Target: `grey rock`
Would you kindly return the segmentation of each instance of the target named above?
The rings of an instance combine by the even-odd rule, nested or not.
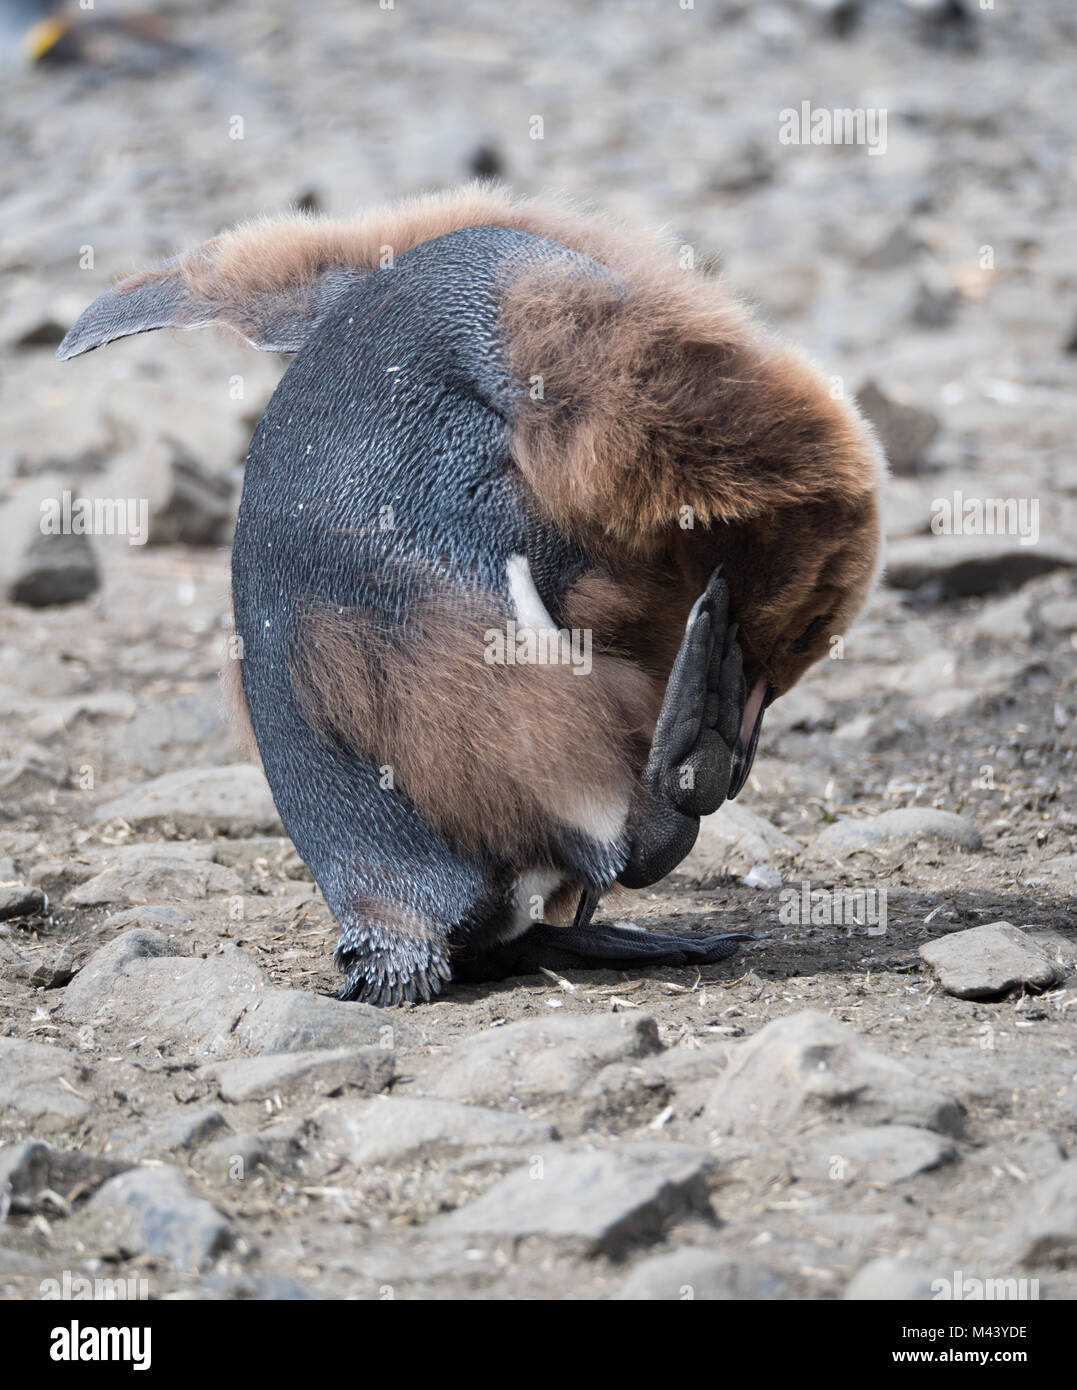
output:
[[[562,1128],[574,1133],[596,1126],[611,1133],[649,1122],[670,1105],[679,1123],[700,1115],[705,1108],[715,1079],[736,1055],[738,1044],[730,1040],[698,1047],[677,1046],[639,1061],[610,1064],[582,1087],[579,1094],[580,1104],[563,1117]]]
[[[923,590],[930,596],[941,598],[981,596],[1009,591],[1042,574],[1077,564],[1077,556],[1068,544],[1042,535],[1036,545],[1022,545],[1017,536],[930,535],[898,540],[888,548],[885,579],[891,587],[906,590]]]
[[[674,1221],[693,1214],[711,1216],[707,1181],[712,1162],[706,1152],[680,1145],[644,1146],[638,1154],[628,1144],[614,1151],[548,1152],[496,1183],[475,1201],[431,1223],[431,1232],[518,1238],[534,1236],[564,1242],[583,1251],[619,1258],[634,1246],[657,1241]]]
[[[73,534],[37,534],[24,549],[14,573],[8,579],[7,596],[11,601],[36,608],[67,604],[85,600],[97,590],[100,584],[99,571],[90,541],[86,536]]]
[[[1032,636],[1032,624],[1030,615],[1031,597],[1028,592],[1019,591],[1002,599],[985,601],[969,626],[968,631],[972,636],[1004,647],[1011,651],[1015,643],[1028,643]]]
[[[816,837],[815,846],[820,853],[841,857],[863,850],[875,851],[898,850],[922,842],[932,842],[972,851],[982,848],[982,839],[976,827],[965,818],[954,813],[928,808],[906,808],[885,811],[872,818],[837,821],[825,826]]]
[[[1003,1236],[1002,1247],[1008,1258],[1025,1267],[1048,1265],[1068,1266],[1077,1260],[1077,1160],[1068,1160],[1052,1174],[1027,1189],[1023,1194],[1020,1207]]]
[[[1033,1130],[1018,1136],[1012,1143],[1003,1143],[980,1150],[977,1156],[980,1163],[993,1166],[1005,1167],[1011,1171],[1015,1167],[1029,1180],[1036,1181],[1056,1171],[1067,1158],[1066,1152],[1059,1140],[1044,1130]]]
[[[203,899],[213,894],[242,895],[243,883],[233,871],[204,857],[170,855],[158,855],[149,850],[128,862],[114,864],[70,891],[63,900],[66,907],[94,906]]]
[[[122,1161],[85,1155],[77,1151],[62,1151],[36,1139],[0,1149],[0,1194],[6,1191],[11,1197],[13,1210],[26,1212],[39,1210],[48,1203],[42,1194],[55,1194],[65,1201],[88,1196],[104,1182],[129,1168],[130,1164]]]
[[[752,865],[743,879],[745,886],[762,889],[775,889],[781,887],[783,881],[781,872],[768,863],[760,862]]]
[[[977,7],[967,3],[954,3],[950,0],[903,0],[904,8],[915,21],[910,27],[920,45],[948,53],[970,54],[976,51],[980,44],[980,21],[977,15]]]
[[[51,316],[47,314],[25,323],[16,329],[12,340],[15,347],[21,349],[56,346],[62,341],[67,330]]]
[[[176,956],[166,939],[149,929],[125,933],[95,954],[67,988],[60,1014],[76,1022],[96,1022],[104,1025],[153,1035],[156,1040],[183,1043],[200,1052],[221,1053],[237,1048],[238,1042],[232,1035],[239,1018],[269,980],[251,960],[236,949],[206,960]]]
[[[163,957],[176,957],[179,953],[161,933],[151,928],[137,928],[123,932],[92,955],[83,967],[76,982],[68,990],[64,1001],[73,1006],[84,997],[87,1008],[91,1008],[96,999],[107,996],[113,982],[132,962]]]
[[[157,776],[176,768],[176,754],[188,749],[191,757],[203,762],[227,762],[234,746],[223,719],[219,682],[208,679],[198,690],[142,705],[129,728],[113,736],[110,747],[115,766],[128,768],[132,775]]]
[[[133,718],[138,704],[132,696],[122,692],[92,691],[61,699],[33,702],[34,713],[27,725],[27,734],[33,739],[51,739],[71,728],[79,719],[84,718],[96,722],[102,719],[129,720]]]
[[[419,1154],[423,1156],[490,1146],[542,1145],[557,1137],[552,1125],[511,1113],[440,1100],[387,1096],[365,1101],[337,1100],[315,1113],[314,1121],[328,1146],[336,1153],[361,1167],[392,1164]]]
[[[38,607],[74,602],[89,597],[99,586],[99,572],[90,542],[84,534],[51,534],[45,531],[47,504],[54,501],[58,506],[65,490],[71,488],[70,477],[56,472],[45,472],[0,503],[0,594],[12,601]]]
[[[203,833],[207,826],[215,833],[233,835],[260,833],[281,833],[282,827],[263,773],[251,764],[236,764],[223,767],[196,768],[165,774],[108,803],[98,811],[99,823],[119,817],[135,828],[166,823],[182,832]]]
[[[472,1036],[459,1045],[431,1089],[436,1096],[498,1107],[506,1103],[525,1104],[573,1094],[595,1073],[611,1062],[651,1055],[661,1050],[655,1019],[642,1013],[614,1013],[597,1016],[568,1016],[521,1021]]]
[[[918,698],[931,695],[943,690],[949,690],[959,681],[955,652],[947,646],[933,644],[925,649],[925,645],[921,640],[917,654],[913,659],[904,661],[889,675],[888,684],[903,694]]]
[[[27,984],[34,988],[52,989],[64,987],[74,975],[78,967],[78,956],[73,948],[49,948],[43,953],[30,958],[25,979]]]
[[[928,533],[931,516],[930,497],[926,496],[922,483],[909,478],[899,478],[892,473],[885,482],[881,510],[884,529],[888,543],[900,538]]]
[[[40,913],[45,907],[45,895],[40,889],[19,883],[0,883],[0,921]]]
[[[91,1074],[77,1056],[55,1046],[0,1037],[0,1110],[7,1108],[22,1120],[32,1123],[38,1132],[54,1132],[84,1118],[90,1109],[83,1085]]]
[[[878,726],[877,717],[867,714],[863,714],[855,717],[840,725],[835,731],[834,736],[836,740],[846,741],[858,744],[862,744],[874,734]]]
[[[917,284],[911,312],[913,322],[925,327],[938,328],[947,326],[952,322],[961,303],[961,294],[939,276],[929,275],[921,278]]]
[[[193,860],[213,861],[216,847],[210,843],[159,840],[151,843],[135,843],[87,849],[79,853],[37,861],[27,876],[29,882],[44,889],[51,896],[58,896],[73,885],[87,882],[107,869],[130,870],[149,855],[157,862],[173,864],[180,868]]]
[[[0,1246],[0,1288],[6,1301],[18,1296],[39,1298],[44,1280],[54,1276],[53,1264],[17,1250],[7,1249]]]
[[[917,406],[905,404],[885,395],[873,380],[868,380],[859,390],[856,398],[859,408],[875,427],[890,467],[895,474],[915,474],[922,464],[926,450],[938,433],[940,420],[932,412]]]
[[[228,543],[234,508],[234,486],[228,478],[214,475],[176,438],[165,435],[159,440],[160,468],[150,512],[148,539],[151,545],[187,544],[212,546]]]
[[[982,703],[986,690],[970,687],[943,688],[912,698],[911,705],[921,720],[933,724],[962,715],[970,715]]]
[[[310,1122],[299,1118],[287,1118],[259,1130],[242,1131],[220,1136],[203,1149],[194,1157],[197,1168],[208,1180],[230,1185],[245,1182],[258,1168],[264,1168],[284,1177],[297,1177],[307,1170],[310,1160]]]
[[[218,862],[238,871],[251,872],[260,861],[264,861],[274,871],[289,879],[311,881],[310,872],[299,858],[290,840],[282,836],[262,836],[246,839],[227,839],[219,841],[214,847],[214,854]]]
[[[273,1276],[256,1273],[230,1271],[225,1273],[212,1274],[206,1278],[198,1296],[215,1302],[236,1300],[271,1301],[277,1303],[284,1301],[306,1301],[316,1296],[294,1279],[284,1276]]]
[[[794,730],[808,731],[829,726],[831,721],[824,698],[810,687],[796,686],[782,696],[767,710],[766,723],[769,735],[777,737]]]
[[[956,1152],[952,1144],[931,1131],[903,1124],[884,1124],[853,1130],[837,1130],[813,1143],[809,1172],[815,1176],[873,1183],[896,1183],[936,1168],[955,1159]]]
[[[901,1123],[956,1136],[961,1131],[962,1109],[952,1097],[928,1085],[911,1068],[871,1048],[855,1030],[818,1011],[806,1011],[774,1020],[745,1042],[738,1045],[729,1066],[713,1086],[703,1119],[709,1130],[751,1137],[789,1135],[824,1117],[859,1127]]]
[[[614,1296],[619,1301],[681,1301],[774,1300],[791,1296],[790,1286],[783,1276],[755,1260],[733,1256],[717,1251],[689,1247],[674,1250],[646,1258],[633,1269]]]
[[[893,1257],[880,1257],[861,1267],[849,1282],[843,1294],[844,1299],[853,1301],[886,1300],[898,1302],[931,1300],[934,1296],[931,1273],[912,1261]]]
[[[191,914],[173,905],[144,904],[109,915],[104,924],[111,931],[127,931],[146,929],[156,932],[160,928],[180,928],[190,923]]]
[[[184,1107],[175,1115],[151,1128],[123,1146],[121,1152],[125,1158],[135,1160],[163,1154],[190,1153],[230,1128],[221,1110],[212,1106]]]
[[[899,224],[892,229],[881,242],[858,257],[859,264],[865,269],[876,270],[888,270],[897,268],[916,260],[923,249],[924,244],[906,224]]]
[[[667,1105],[674,1095],[673,1087],[667,1078],[647,1065],[647,1061],[662,1061],[661,1056],[642,1062],[616,1062],[604,1068],[579,1090],[580,1111],[576,1120],[577,1125],[583,1127],[598,1126],[609,1131],[645,1123]]]
[[[996,998],[1016,988],[1043,989],[1061,981],[1065,975],[1064,969],[1024,932],[1009,922],[995,922],[952,933],[919,947],[919,954],[932,968],[946,992],[961,998],[974,999]]]
[[[25,981],[33,968],[29,954],[23,950],[15,938],[12,929],[6,926],[0,926],[0,976],[16,980]]]
[[[191,1192],[179,1168],[164,1165],[131,1170],[104,1183],[88,1204],[103,1235],[124,1258],[146,1253],[166,1257],[176,1271],[204,1268],[233,1242],[228,1221],[207,1201]]]
[[[56,789],[68,786],[70,780],[63,758],[34,743],[26,743],[9,757],[0,759],[0,797],[7,806],[20,799],[53,794]]]
[[[1044,625],[1054,632],[1067,633],[1077,631],[1077,598],[1059,598],[1046,601],[1040,607],[1039,616]]]
[[[1031,885],[1040,886],[1046,881],[1054,880],[1058,882],[1058,887],[1072,896],[1077,895],[1077,854],[1052,856],[1029,864],[1024,880]],[[1073,948],[1071,944],[1063,954],[1071,963],[1073,958]]]
[[[640,1067],[650,1075],[659,1077],[678,1089],[693,1082],[708,1082],[721,1075],[739,1050],[739,1043],[728,1040],[695,1046],[689,1045],[674,1046],[644,1061]]]
[[[767,145],[757,140],[738,139],[729,143],[722,153],[710,163],[706,183],[709,193],[744,193],[770,181],[774,177],[775,167],[773,154]]]
[[[724,873],[745,879],[752,871],[775,861],[787,861],[793,858],[800,848],[796,841],[774,826],[763,817],[738,803],[725,803],[715,814],[701,818],[699,836],[692,851],[676,869],[676,873],[701,882],[712,881]]]
[[[325,997],[312,992],[275,988],[268,989],[251,1003],[237,1027],[235,1036],[254,1051],[270,1055],[317,1049],[375,1046],[387,1049],[415,1037],[415,1028],[384,1010],[367,1005]]]
[[[204,1074],[214,1079],[222,1099],[236,1103],[273,1098],[333,1096],[347,1090],[377,1092],[392,1082],[395,1072],[394,1056],[391,1050],[375,1047],[362,1047],[350,1049],[283,1053],[278,1055],[238,1059],[206,1068]]]

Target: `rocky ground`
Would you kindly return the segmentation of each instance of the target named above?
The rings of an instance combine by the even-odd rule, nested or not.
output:
[[[1077,28],[1065,0],[931,27],[913,8],[878,0],[844,36],[817,5],[548,6],[541,24],[476,2],[452,13],[412,2],[360,7],[191,3],[177,13],[178,61],[110,45],[97,63],[15,74],[5,94],[0,258],[13,290],[0,316],[3,375],[0,843],[0,1291],[35,1299],[49,1278],[143,1279],[150,1297],[929,1298],[933,1280],[1025,1278],[1047,1299],[1077,1295],[1077,812],[1074,801],[1077,688],[1074,204],[1066,62]],[[656,889],[606,902],[610,920],[753,934],[738,956],[716,967],[522,979],[449,991],[437,1004],[382,1012],[332,999],[334,923],[280,826],[260,773],[237,759],[219,715],[215,676],[227,630],[227,533],[247,435],[284,363],[212,336],[141,337],[61,369],[51,356],[59,332],[114,276],[251,214],[304,198],[333,212],[495,168],[524,190],[556,185],[647,221],[668,220],[864,402],[888,442],[890,574],[846,645],[770,711],[750,788],[709,822],[691,859]],[[151,543],[38,536],[40,503],[67,488],[86,496],[148,498]],[[888,109],[888,149],[782,146],[777,113],[800,102]],[[954,497],[1037,502],[1036,537],[931,533],[932,503]],[[835,914],[841,889],[874,894]]]

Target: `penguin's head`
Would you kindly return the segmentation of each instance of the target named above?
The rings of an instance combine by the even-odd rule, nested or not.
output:
[[[832,497],[767,514],[744,526],[730,527],[723,545],[723,559],[744,662],[750,712],[758,713],[761,708],[789,690],[814,663],[825,658],[840,659],[844,654],[842,639],[861,610],[881,568],[882,538],[877,491],[873,488],[854,498]]]
[[[829,500],[769,515],[748,527],[731,528],[723,550],[723,572],[729,585],[731,614],[735,616],[744,670],[746,694],[728,794],[732,800],[746,783],[756,751],[766,708],[794,685],[816,661],[843,656],[842,638],[860,612],[879,571],[882,542],[876,491],[871,490],[855,501]]]

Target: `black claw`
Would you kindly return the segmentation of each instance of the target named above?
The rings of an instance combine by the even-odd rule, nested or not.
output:
[[[597,895],[589,891],[584,891],[581,895],[572,926],[574,930],[585,928],[590,924],[598,905],[599,899]]]

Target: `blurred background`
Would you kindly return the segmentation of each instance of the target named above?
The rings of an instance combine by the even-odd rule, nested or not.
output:
[[[667,224],[695,256],[720,268],[771,323],[820,359],[839,391],[857,395],[882,432],[894,473],[888,491],[889,577],[839,661],[825,663],[772,711],[748,803],[805,836],[835,816],[922,804],[967,814],[999,854],[982,872],[999,884],[1032,854],[1050,894],[1074,893],[1073,680],[1077,300],[1073,66],[1077,17],[1067,0],[982,8],[971,0],[801,0],[438,5],[433,0],[188,3],[139,8],[100,2],[87,10],[5,0],[0,259],[3,268],[0,617],[5,853],[21,875],[46,851],[64,856],[108,796],[146,777],[234,757],[219,718],[214,677],[227,620],[228,539],[248,436],[286,362],[218,333],[144,335],[61,367],[52,350],[79,311],[117,278],[254,215],[298,206],[335,215],[479,176],[499,177],[525,194],[556,188],[645,224]],[[149,499],[150,544],[132,547],[123,536],[40,536],[40,503],[67,489],[77,496]],[[932,502],[962,497],[1037,500],[1037,538],[931,534]],[[783,144],[782,114],[805,104],[886,113],[885,146]]]

